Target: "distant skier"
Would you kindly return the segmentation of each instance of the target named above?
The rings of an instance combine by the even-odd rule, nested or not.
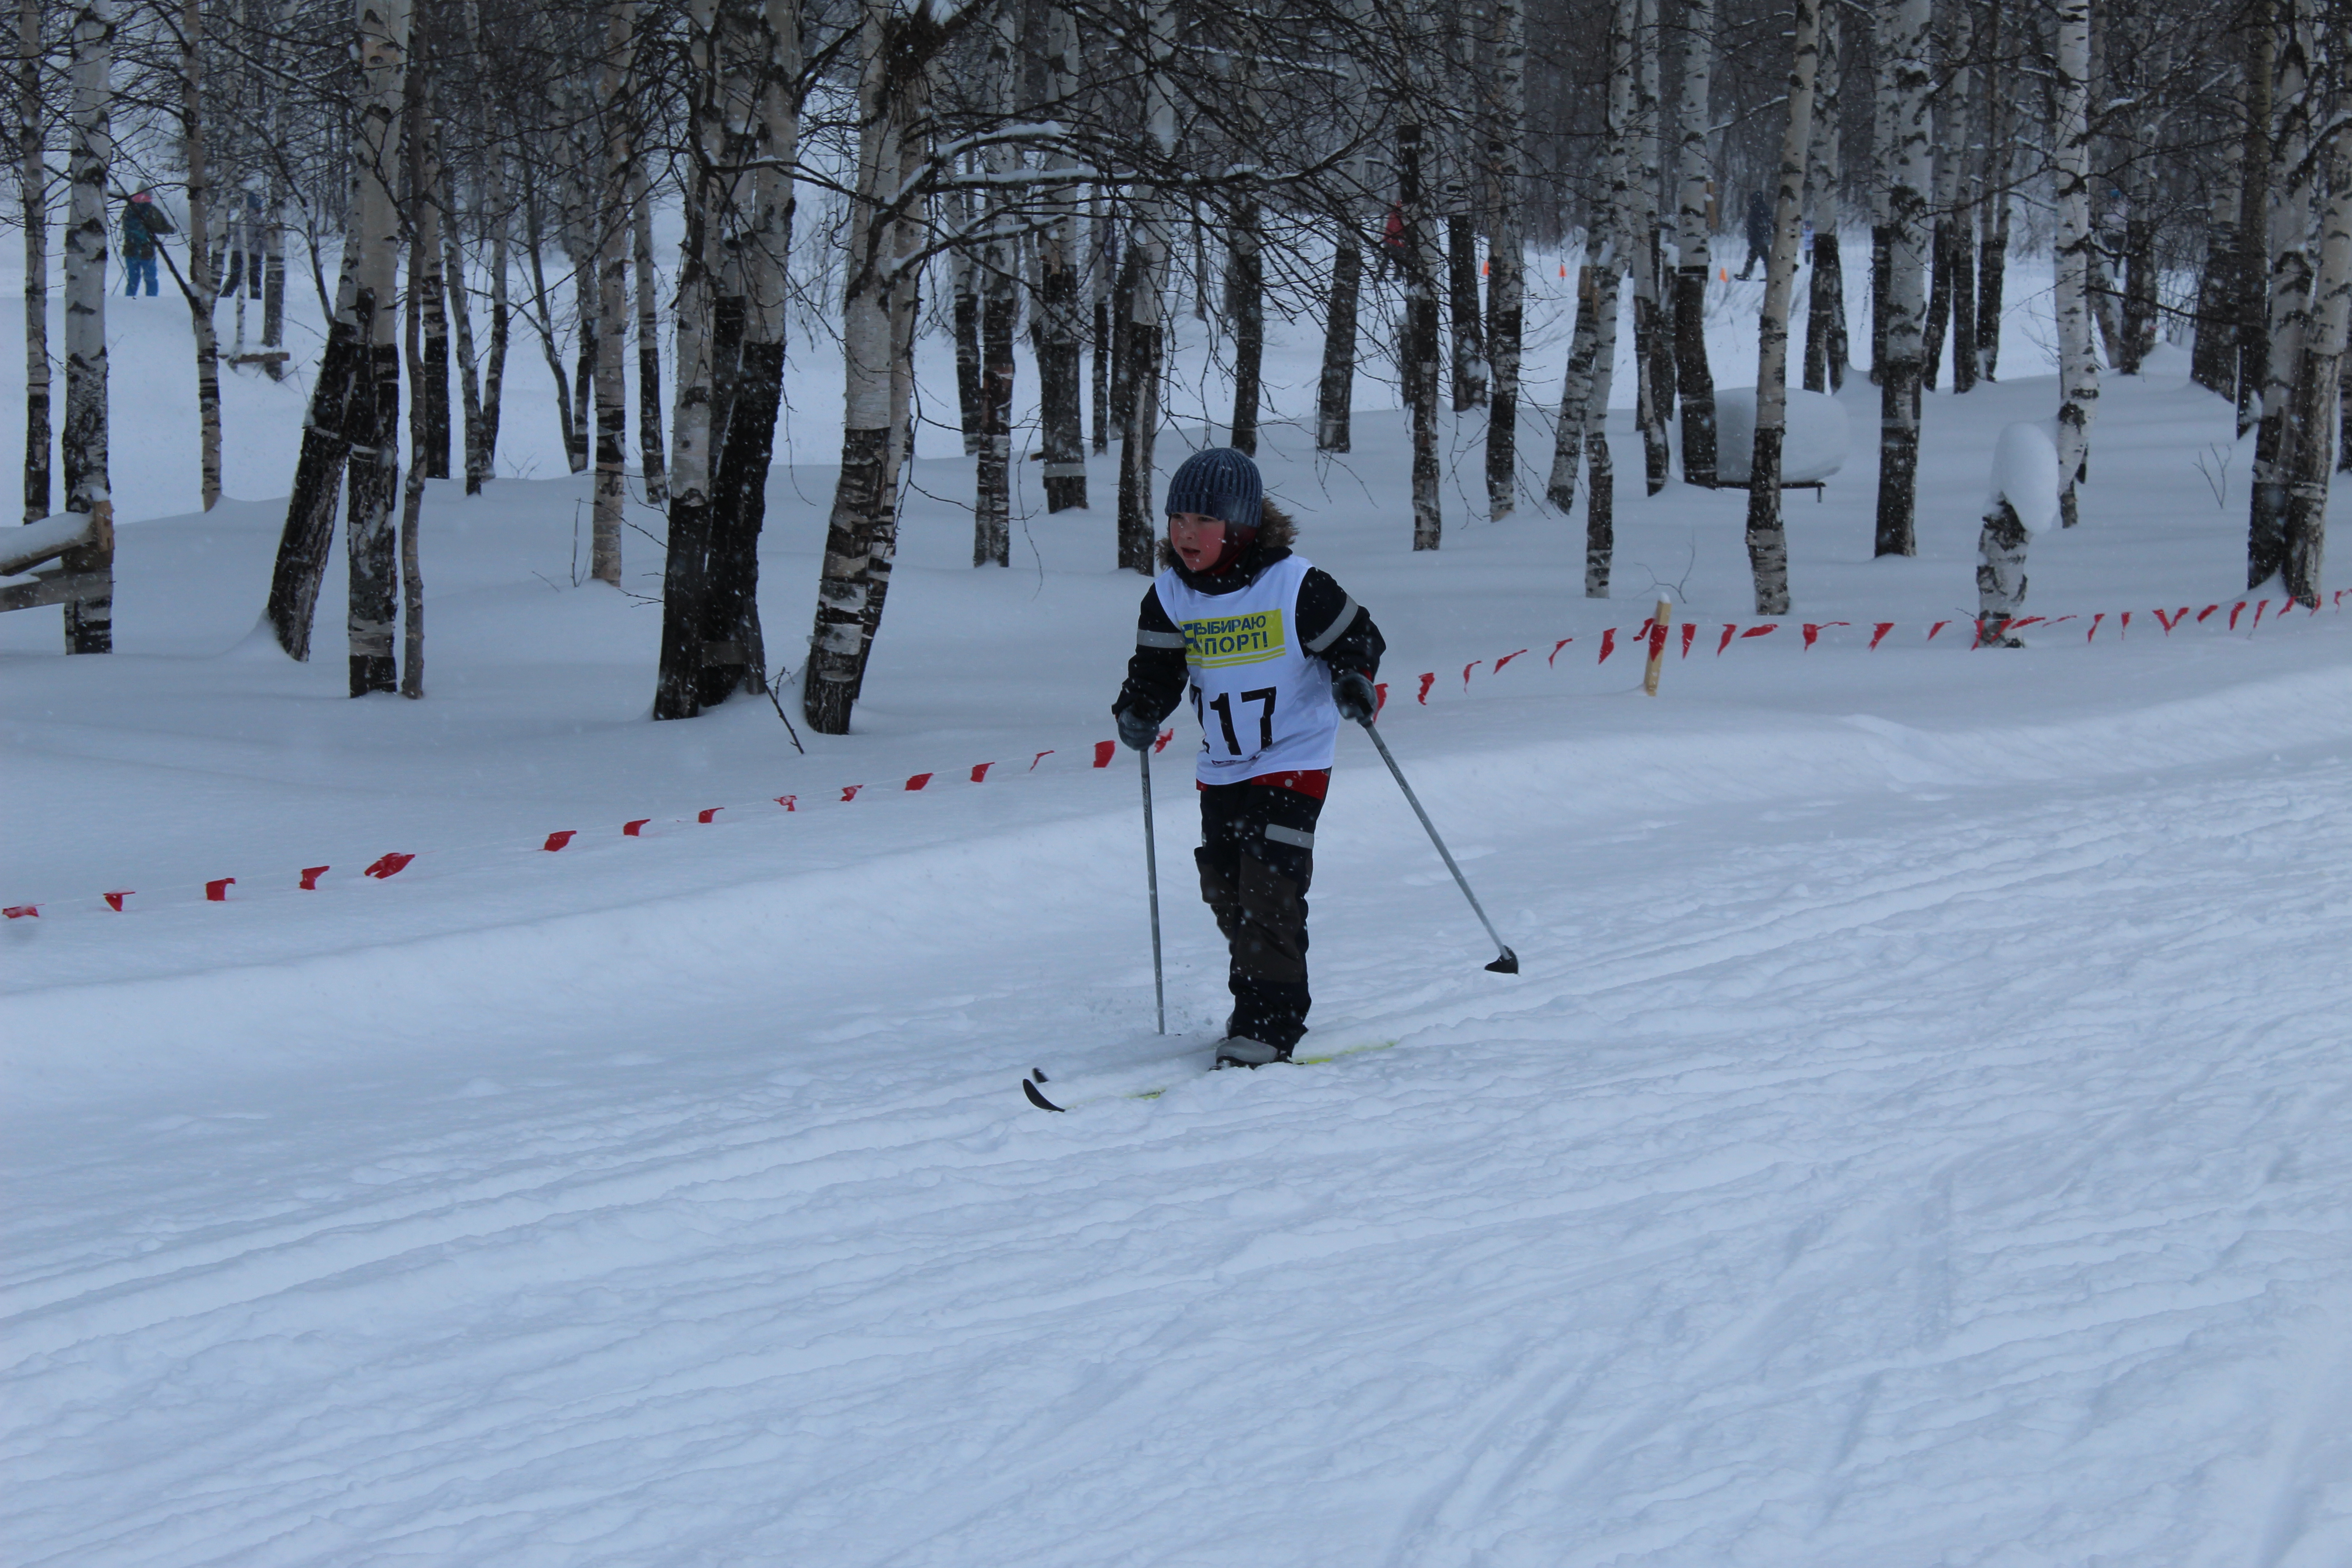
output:
[[[1759,190],[1751,192],[1746,216],[1746,233],[1748,255],[1739,276],[1742,280],[1748,279],[1753,268],[1759,260],[1769,262],[1773,226],[1773,211],[1764,194]]]
[[[1196,767],[1203,840],[1195,856],[1204,897],[1229,944],[1232,1010],[1214,1065],[1253,1067],[1289,1059],[1311,1005],[1306,959],[1315,826],[1326,795],[1339,722],[1375,716],[1374,679],[1385,642],[1369,615],[1327,574],[1291,552],[1295,523],[1265,499],[1255,462],[1233,447],[1196,452],[1179,468],[1167,489],[1168,535],[1159,549],[1162,571],[1141,601],[1135,652],[1113,710],[1121,741],[1139,751],[1150,745],[1188,687],[1203,735]]]
[[[121,247],[127,276],[125,295],[135,295],[143,278],[148,297],[159,294],[155,255],[159,237],[173,233],[173,226],[165,212],[153,202],[150,189],[142,188],[131,195],[123,206],[121,221]]]

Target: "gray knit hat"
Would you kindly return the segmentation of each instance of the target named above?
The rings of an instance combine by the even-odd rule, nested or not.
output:
[[[1222,519],[1233,529],[1254,533],[1260,524],[1264,489],[1259,468],[1249,456],[1234,447],[1211,447],[1194,453],[1179,467],[1167,487],[1164,512],[1171,517],[1184,512]]]

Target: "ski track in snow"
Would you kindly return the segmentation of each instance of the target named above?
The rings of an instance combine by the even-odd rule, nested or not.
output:
[[[1318,890],[1321,1049],[1393,1037],[1398,1047],[1287,1072],[1200,1077],[1172,1059],[1170,1093],[1044,1116],[1013,1093],[1026,1055],[1081,1073],[1086,1007],[1134,975],[1088,976],[1083,930],[1124,910],[1047,907],[1014,973],[940,952],[877,998],[814,987],[780,1037],[731,997],[641,1005],[536,1066],[527,1053],[411,1072],[383,1059],[269,1110],[106,1119],[21,1137],[6,1253],[6,1533],[18,1563],[2342,1563],[2352,1542],[2344,1149],[2347,897],[2323,869],[2352,856],[2344,737],[2102,781],[1668,811],[1638,829],[1471,862],[1528,963],[1516,984],[1481,974],[1449,922],[1412,951],[1345,934],[1433,923],[1425,868],[1330,873]],[[1516,795],[1479,831],[1498,844],[1538,827],[1544,803]],[[1045,987],[1026,1047],[988,1023]],[[642,1045],[657,1016],[699,1049]],[[1122,1059],[1178,1056],[1144,1037]]]

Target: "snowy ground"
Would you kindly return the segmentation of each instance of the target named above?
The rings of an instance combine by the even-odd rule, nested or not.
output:
[[[250,641],[282,502],[127,524],[115,658],[61,658],[54,610],[0,616],[0,896],[43,910],[0,926],[2,1538],[12,1564],[1786,1564],[1819,1568],[2119,1563],[2331,1568],[2352,1560],[2351,981],[2352,621],[2338,614],[2160,629],[2148,612],[2237,597],[2246,469],[2222,409],[2166,363],[2104,401],[2081,529],[2034,540],[2032,613],[2082,617],[1999,655],[1927,630],[1972,605],[1975,521],[1996,431],[2055,404],[2046,378],[1929,400],[1918,558],[1871,561],[1872,392],[1849,388],[1858,450],[1823,501],[1790,501],[1795,620],[1856,625],[1713,645],[1722,623],[1750,624],[1738,495],[1640,494],[1637,443],[1619,432],[1619,597],[1581,598],[1581,515],[1475,516],[1475,421],[1462,425],[1444,551],[1411,553],[1398,416],[1367,406],[1349,462],[1319,468],[1297,428],[1269,433],[1272,486],[1391,637],[1389,736],[1526,966],[1506,979],[1366,744],[1344,740],[1314,891],[1319,1067],[1204,1077],[1223,982],[1213,928],[1184,889],[1186,736],[1158,764],[1173,1031],[1155,1038],[1130,764],[1090,769],[1141,584],[1109,571],[1108,460],[1093,513],[1026,519],[1011,573],[969,568],[968,461],[927,458],[858,733],[793,752],[772,708],[740,701],[688,725],[646,723],[656,610],[570,578],[579,480],[502,481],[474,502],[436,487],[427,518],[429,700],[347,701],[338,658],[298,668]],[[809,613],[829,472],[808,460],[773,476],[762,602],[780,658]],[[1706,633],[1653,700],[1599,635],[1639,623],[1660,576]],[[1028,1110],[1014,1079],[1040,1066],[1082,1106],[1064,1118]],[[331,655],[342,612],[338,567],[319,622]],[[418,857],[389,881],[356,874],[388,849]]]

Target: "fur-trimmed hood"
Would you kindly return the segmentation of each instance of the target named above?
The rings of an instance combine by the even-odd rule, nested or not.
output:
[[[1212,595],[1232,592],[1247,585],[1268,566],[1288,556],[1298,531],[1294,519],[1270,498],[1262,502],[1260,521],[1255,539],[1238,562],[1222,573],[1213,575],[1193,573],[1182,566],[1166,535],[1164,521],[1157,549],[1157,559],[1160,568],[1175,570],[1184,583],[1198,592]]]

